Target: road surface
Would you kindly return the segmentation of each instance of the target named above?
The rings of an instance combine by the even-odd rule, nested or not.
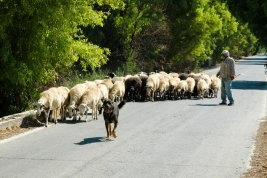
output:
[[[120,111],[118,131],[118,137],[109,141],[105,140],[106,133],[102,114],[97,121],[75,122],[68,121],[35,131],[15,139],[0,141],[0,177],[38,178],[45,177],[83,177],[136,178],[144,177],[148,178],[167,177],[191,178],[195,177],[208,178],[228,178],[240,177],[249,166],[250,157],[253,151],[254,138],[260,121],[265,120],[266,112],[266,90],[267,86],[264,66],[266,56],[255,56],[236,62],[236,72],[245,74],[238,77],[233,83],[234,106],[219,106],[220,98],[212,98],[170,101],[143,102],[127,103]],[[218,69],[213,69],[204,72],[208,74],[216,73]]]

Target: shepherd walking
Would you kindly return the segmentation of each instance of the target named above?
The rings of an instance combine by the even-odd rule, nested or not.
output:
[[[221,105],[227,105],[227,97],[229,101],[229,102],[228,106],[232,106],[234,105],[234,101],[232,91],[232,82],[235,78],[235,62],[233,58],[231,58],[229,53],[227,50],[223,50],[221,54],[222,56],[223,61],[222,61],[220,69],[217,74],[216,76],[218,77],[219,75],[221,78],[221,98],[222,102],[218,104]]]

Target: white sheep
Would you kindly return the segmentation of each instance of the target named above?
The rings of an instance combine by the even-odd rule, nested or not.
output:
[[[163,76],[165,77],[163,78],[167,78],[169,80],[173,78],[175,78],[169,74],[167,74]]]
[[[160,71],[159,74],[165,75],[168,74],[164,71]]]
[[[205,94],[209,92],[209,87],[207,83],[204,79],[203,80],[202,78],[198,80],[197,88],[198,92],[198,93],[201,99],[202,98],[203,99]]]
[[[83,82],[85,83],[78,84],[71,88],[69,93],[70,97],[70,101],[68,107],[67,107],[69,111],[69,117],[70,119],[73,115],[74,114],[73,120],[77,120],[77,116],[76,112],[74,113],[72,112],[77,110],[77,106],[81,105],[80,104],[82,95],[84,94],[89,86],[95,86],[97,85],[93,82]]]
[[[59,95],[61,96],[61,120],[65,120],[66,118],[66,110],[69,103],[69,90],[70,92],[69,88],[62,86],[57,88],[58,90]]]
[[[169,79],[164,77],[165,78],[160,79],[158,91],[159,91],[159,95],[162,100],[164,100],[166,96],[166,92],[169,91]]]
[[[209,87],[210,87],[211,83],[211,79],[210,79],[209,75],[202,73],[201,74],[201,78],[205,80]]]
[[[86,114],[86,118],[85,120],[87,123],[87,112],[89,109],[90,107],[92,110],[92,118],[93,120],[97,120],[98,118],[98,110],[102,105],[101,97],[101,93],[100,89],[96,86],[92,86],[94,85],[90,86],[89,86],[86,91],[82,95],[80,104],[78,107],[80,116],[83,117],[84,113]]]
[[[145,72],[142,72],[142,71],[136,75],[140,76],[138,77],[143,76],[147,76],[149,75]]]
[[[124,77],[125,81],[129,78],[133,77],[133,75],[129,75],[131,74],[127,75]]]
[[[211,81],[217,78],[219,78],[215,75],[217,74],[212,74],[210,77]]]
[[[171,75],[173,77],[177,77],[178,79],[179,75],[178,73],[169,73],[169,75]]]
[[[186,93],[188,90],[188,86],[187,81],[183,80],[179,81],[176,88],[177,94],[180,99],[183,99],[184,98]]]
[[[146,91],[146,95],[151,98],[150,99],[153,103],[155,95],[157,90],[158,90],[159,84],[160,79],[159,79],[158,75],[154,74],[151,75],[150,74],[147,80],[146,87],[145,85]]]
[[[117,81],[121,81],[125,82],[125,77],[120,77],[116,76],[111,79],[113,84]]]
[[[57,88],[55,87],[53,87],[41,93],[41,96],[36,105],[37,107],[37,111],[36,115],[39,116],[40,116],[42,111],[44,111],[45,115],[45,120],[46,118],[45,125],[47,128],[48,124],[48,119],[50,111],[54,112],[54,116],[55,124],[57,121],[57,109],[58,109],[62,106],[62,102],[61,97],[59,93]]]
[[[102,84],[98,84],[97,86],[100,90],[101,94],[101,98],[102,98],[108,99],[109,95],[108,97],[109,93],[109,92],[106,86],[107,85]]]
[[[101,95],[101,99],[108,99],[109,97],[109,92],[106,86],[107,85],[102,84],[98,84],[97,87],[99,88]],[[103,109],[102,104],[99,109],[99,114],[103,113],[102,112],[102,107]]]
[[[103,80],[102,80],[96,79],[98,80],[94,80],[94,81],[96,84],[97,85],[103,82]]]
[[[172,99],[173,101],[177,96],[177,90],[175,90],[177,86],[180,81],[181,80],[177,77],[173,77],[175,78],[171,78],[169,81],[169,95]]]
[[[154,73],[156,74],[152,74],[158,76],[159,80],[160,79],[164,78],[164,74],[162,73]]]
[[[194,79],[192,77],[188,77],[186,80],[186,81],[188,85],[188,96],[190,99],[194,91],[195,83],[196,83]]]
[[[111,90],[110,89],[109,97],[113,102],[116,98],[116,101],[120,102],[121,100],[122,102],[125,92],[125,85],[123,81],[115,81],[115,82]]]
[[[221,80],[218,78],[216,77],[212,79],[211,83],[211,87],[210,87],[212,91],[212,94],[214,94],[214,97],[217,98],[218,91],[221,89]]]
[[[105,78],[102,82],[101,84],[104,84],[107,88],[109,92],[110,92],[110,91],[113,86],[112,80],[109,78]]]

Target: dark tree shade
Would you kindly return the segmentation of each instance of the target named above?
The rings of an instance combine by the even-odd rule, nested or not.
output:
[[[242,0],[244,1],[236,0],[226,0],[229,9],[234,16],[239,20],[244,23],[248,22],[249,26],[249,27],[253,33],[259,40],[259,42],[265,46],[267,46],[267,15],[264,10],[264,6],[265,0]]]

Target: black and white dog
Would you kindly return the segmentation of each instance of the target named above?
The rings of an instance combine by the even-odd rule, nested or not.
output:
[[[119,109],[120,109],[126,104],[124,103],[126,102],[122,101],[118,104],[109,99],[104,99],[103,102],[103,110],[104,108],[103,116],[105,121],[105,125],[107,133],[107,141],[108,139],[109,141],[112,134],[115,139],[117,136],[117,129],[118,123]],[[112,131],[111,127],[111,124],[114,123],[114,127]]]

